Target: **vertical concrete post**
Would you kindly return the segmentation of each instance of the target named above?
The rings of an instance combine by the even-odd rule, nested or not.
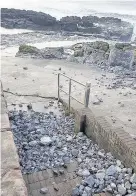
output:
[[[58,74],[58,103],[60,99],[60,74]]]
[[[68,110],[69,108],[69,112],[70,114],[71,101],[71,79],[69,79],[69,101],[68,108],[69,106]]]
[[[84,104],[85,108],[87,108],[89,104],[90,90],[91,83],[89,82],[87,82],[86,85],[85,89],[85,93]]]

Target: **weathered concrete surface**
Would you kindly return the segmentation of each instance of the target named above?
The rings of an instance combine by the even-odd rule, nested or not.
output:
[[[27,191],[20,169],[18,157],[16,148],[14,142],[13,136],[11,131],[7,112],[6,108],[6,104],[2,92],[1,95],[1,112],[2,110],[1,117],[1,161],[1,189],[2,187],[1,194],[3,196],[27,196]]]
[[[127,167],[132,167],[136,172],[136,143],[134,139],[121,127],[115,127],[110,125],[103,116],[96,116],[89,108],[85,108],[80,110],[75,111],[75,120],[76,118],[75,128],[77,133],[80,129],[80,124],[81,118],[84,114],[86,117],[86,121],[85,132],[88,137],[89,137],[99,145],[99,147],[104,149],[109,152],[110,150],[115,157],[120,159]]]
[[[33,59],[25,59],[10,57],[2,57],[2,79],[4,90],[10,89],[8,90],[14,93],[27,94],[36,94],[48,97],[50,96],[57,97],[57,75],[59,72],[64,73],[72,78],[85,84],[89,80],[91,83],[90,101],[89,106],[94,112],[97,111],[102,115],[105,116],[109,123],[115,127],[119,125],[124,128],[124,130],[135,137],[136,137],[136,117],[136,90],[129,88],[107,89],[107,86],[114,77],[114,74],[110,73],[106,73],[86,66],[74,63],[70,63],[62,60],[62,61],[43,60]],[[7,93],[5,95],[8,105],[15,104],[32,102],[30,101],[37,101],[33,99],[35,97],[17,96]],[[72,83],[72,96],[76,97],[80,101],[84,102],[84,89],[79,85],[75,83]],[[65,77],[61,77],[61,82],[62,88],[68,92],[68,81]],[[92,104],[92,100],[97,97],[96,96],[104,101],[98,105]],[[62,93],[61,92],[61,97],[67,101],[69,97]],[[74,103],[74,107],[81,108],[77,103]],[[112,118],[116,119],[116,123],[113,123]],[[28,70],[24,70],[23,67],[28,67]],[[61,66],[61,72],[59,69]],[[102,74],[106,74],[103,77]],[[124,105],[124,107],[120,106]]]

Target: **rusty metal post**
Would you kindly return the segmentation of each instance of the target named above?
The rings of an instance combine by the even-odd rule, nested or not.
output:
[[[71,101],[71,79],[69,79],[69,101],[68,108],[69,106],[68,110],[69,108],[69,112],[70,114]]]
[[[89,104],[90,90],[91,83],[89,82],[87,82],[86,85],[85,92],[84,105],[86,108],[87,108]]]
[[[60,74],[58,74],[58,103],[60,99]]]

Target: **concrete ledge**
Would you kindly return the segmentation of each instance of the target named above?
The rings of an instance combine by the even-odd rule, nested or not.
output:
[[[19,161],[16,147],[14,143],[13,135],[11,131],[10,126],[7,109],[6,107],[6,103],[2,91],[1,93],[1,161],[1,195],[4,196],[27,196],[27,189],[25,185],[25,183],[23,179],[19,164]]]
[[[76,110],[75,113],[75,117],[76,121],[75,126],[75,130],[78,131],[80,130],[80,124],[81,118],[84,114],[86,117],[86,123],[85,132],[88,137],[89,137],[99,145],[99,147],[111,152],[114,156],[122,161],[127,167],[132,167],[136,172],[136,141],[127,133],[120,127],[115,128],[108,123],[104,117],[100,116],[95,116],[89,108],[83,108],[85,109]]]

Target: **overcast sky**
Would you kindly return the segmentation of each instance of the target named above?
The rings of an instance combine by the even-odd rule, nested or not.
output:
[[[95,10],[99,12],[107,12],[118,13],[131,14],[136,15],[136,0],[1,0],[0,5],[1,7],[14,8],[25,9],[29,9],[33,10],[46,12],[50,14],[53,14],[53,11],[58,10],[67,14],[71,12],[76,13],[76,11],[87,10]]]

